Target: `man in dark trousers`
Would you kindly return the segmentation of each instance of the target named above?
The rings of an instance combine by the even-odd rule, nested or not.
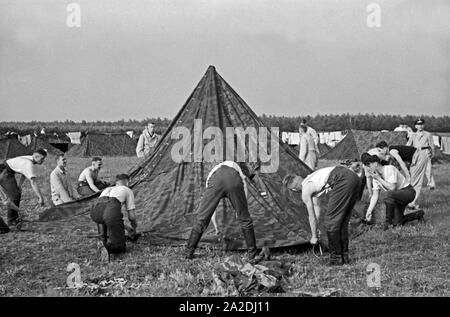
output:
[[[382,165],[379,157],[375,155],[364,155],[363,153],[362,158],[363,162],[367,167],[373,182],[373,192],[371,196],[370,204],[366,213],[366,220],[371,221],[372,213],[375,207],[379,197],[380,191],[384,192],[383,202],[385,203],[386,213],[385,230],[390,226],[395,226],[404,224],[415,219],[422,220],[424,214],[422,210],[418,210],[407,215],[404,214],[406,206],[413,201],[416,193],[409,180],[404,177],[397,168],[391,165]]]
[[[21,188],[26,178],[30,181],[33,190],[38,198],[38,201],[41,206],[45,205],[44,199],[37,181],[37,174],[35,168],[36,165],[42,165],[48,153],[43,149],[38,149],[30,156],[21,156],[9,159],[1,163],[0,164],[0,186],[2,186],[4,191],[16,207],[20,207],[21,195]],[[16,208],[8,208],[7,216],[8,226],[14,226],[18,225],[19,219],[19,214]],[[17,182],[15,177],[16,173],[20,175],[19,182]]]
[[[135,234],[137,226],[135,211],[135,203],[133,191],[128,187],[129,177],[127,174],[120,174],[116,176],[116,185],[108,188],[103,191],[98,199],[97,203],[91,211],[91,219],[99,225],[102,242],[100,246],[101,258],[104,261],[109,261],[111,254],[119,254],[126,251],[126,241],[125,228],[122,211],[122,206],[125,207],[128,213],[128,218],[132,227],[130,230]]]
[[[312,236],[310,242],[313,246],[318,243],[318,222],[321,212],[321,207],[319,199],[323,194],[328,194],[329,198],[328,203],[323,219],[328,241],[328,245],[330,252],[330,265],[339,265],[349,263],[349,248],[348,227],[352,211],[355,204],[361,197],[364,184],[361,179],[365,177],[363,171],[355,165],[350,168],[342,166],[336,166],[323,168],[316,171],[304,178],[294,175],[287,175],[283,180],[283,184],[289,189],[296,191],[301,191],[303,201],[307,207]],[[355,170],[362,174],[358,175]]]
[[[251,174],[245,164],[239,164],[233,161],[225,161],[213,167],[208,176],[206,182],[206,190],[203,194],[197,213],[197,216],[193,226],[186,246],[185,255],[188,260],[194,258],[194,252],[203,234],[210,222],[213,214],[222,198],[227,196],[236,212],[237,218],[240,224],[247,248],[247,256],[248,260],[253,260],[257,254],[256,241],[254,230],[253,223],[248,210],[247,199],[247,189],[246,178],[252,179],[255,174]]]

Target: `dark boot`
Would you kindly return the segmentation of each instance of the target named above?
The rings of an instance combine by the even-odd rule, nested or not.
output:
[[[343,264],[348,264],[350,263],[349,252],[349,245],[348,232],[346,229],[344,233],[344,231],[341,232],[341,240],[342,256],[342,260]]]
[[[416,210],[418,211],[414,211],[403,216],[401,223],[402,225],[415,220],[422,221],[424,221],[424,211],[422,210]]]
[[[386,208],[385,209],[386,214],[385,217],[385,222],[383,228],[385,231],[393,225],[393,221],[394,215],[395,206],[389,205],[390,204],[385,204]]]
[[[329,264],[332,265],[342,265],[343,263],[342,254],[341,241],[340,232],[338,231],[327,231],[328,243],[329,250],[330,254],[330,259]]]
[[[193,259],[195,250],[201,238],[202,234],[202,233],[192,229],[188,240],[185,249],[185,258],[188,259]]]
[[[0,216],[0,234],[8,233],[10,230],[8,226],[6,224]]]
[[[254,260],[257,254],[256,241],[255,235],[253,227],[249,228],[243,228],[242,231],[246,244],[247,248],[247,259],[251,261],[252,260]]]

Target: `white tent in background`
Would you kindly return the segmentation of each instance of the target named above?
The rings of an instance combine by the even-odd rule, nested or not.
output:
[[[298,145],[300,141],[300,137],[298,132],[282,132],[282,141],[290,145]]]
[[[65,134],[70,138],[72,144],[81,144],[81,132],[69,132]]]

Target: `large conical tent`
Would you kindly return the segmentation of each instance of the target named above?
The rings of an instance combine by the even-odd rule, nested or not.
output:
[[[175,162],[171,154],[174,144],[180,141],[171,134],[180,128],[186,129],[194,135],[194,119],[202,119],[202,131],[210,127],[216,127],[223,131],[224,138],[227,127],[235,128],[264,127],[261,122],[250,108],[216,71],[211,65],[180,111],[172,121],[152,155],[131,171],[132,189],[136,196],[139,231],[146,232],[152,243],[171,244],[181,244],[188,238],[205,185],[206,178],[209,172],[216,163],[203,161],[197,162]],[[275,173],[261,174],[259,187],[249,183],[248,190],[248,199],[249,211],[254,223],[258,246],[279,247],[291,246],[306,243],[310,232],[307,213],[299,194],[282,190],[282,179],[288,173],[295,173],[304,177],[312,172],[289,147],[276,138],[274,142],[279,145],[279,168]],[[219,226],[224,235],[223,246],[228,249],[240,249],[245,247],[239,225],[236,219],[234,210],[227,199],[223,199],[217,210]],[[87,214],[80,209],[89,207],[89,199],[79,203],[66,204],[67,209],[62,205],[47,211],[41,217],[41,221],[60,219],[62,214]],[[218,242],[211,224],[201,241],[213,244]],[[261,186],[267,195],[260,195]],[[211,140],[203,140],[204,147]],[[189,145],[194,146],[194,137]]]
[[[178,163],[173,160],[171,154],[174,144],[179,141],[171,136],[176,129],[185,128],[194,135],[194,120],[202,119],[202,131],[212,127],[219,128],[223,133],[223,144],[225,144],[226,128],[265,127],[245,102],[216,71],[211,65],[205,74],[169,127],[152,155],[133,171],[133,190],[138,198],[138,209],[144,211],[145,215],[142,219],[141,228],[164,240],[173,241],[187,239],[192,224],[203,192],[207,175],[216,163],[203,161]],[[261,175],[264,190],[268,193],[267,197],[262,197],[257,187],[250,183],[248,198],[249,210],[252,217],[259,246],[279,247],[306,243],[309,229],[307,213],[297,194],[288,193],[286,197],[281,191],[283,178],[288,172],[304,176],[312,172],[289,147],[276,138],[275,142],[279,145],[279,167],[276,172]],[[235,249],[244,247],[239,225],[236,220],[234,211],[227,199],[223,199],[217,211],[219,224],[224,234],[227,248]],[[211,225],[203,241],[214,242],[213,229]],[[190,145],[193,150],[198,146],[192,137]],[[211,141],[208,139],[203,141],[203,147]],[[225,152],[221,158],[226,159]]]
[[[27,155],[31,155],[31,150],[26,147],[21,143],[14,137],[1,137],[0,140],[0,160],[3,160],[19,156]]]
[[[334,147],[320,157],[321,159],[330,160],[360,159],[361,154],[374,147],[379,141],[385,141],[390,145],[403,145],[407,143],[407,132],[383,132],[373,131],[353,130],[349,130],[345,137]]]
[[[73,145],[67,152],[67,156],[81,157],[104,156],[132,156],[136,155],[136,148],[137,142],[124,133],[110,133],[106,134],[94,133],[88,133],[82,140],[81,144]]]

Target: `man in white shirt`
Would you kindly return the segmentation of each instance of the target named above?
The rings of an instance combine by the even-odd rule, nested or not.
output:
[[[308,125],[306,120],[304,119],[303,119],[300,124],[299,132],[301,133],[303,131],[300,131],[301,127],[305,127],[306,129],[306,133],[312,137],[314,141],[316,152],[318,156],[320,153],[318,145],[320,141],[320,139],[319,135],[316,131],[315,129]]]
[[[405,217],[404,212],[407,205],[414,200],[415,195],[415,191],[408,180],[404,177],[398,169],[391,165],[381,165],[381,161],[379,157],[375,155],[363,156],[363,164],[368,167],[368,171],[373,180],[372,193],[369,206],[366,213],[366,221],[370,222],[372,217],[372,213],[376,205],[381,191],[385,192],[384,200],[386,213],[385,229],[392,225],[395,226],[400,225],[418,218],[420,221],[423,217],[423,211],[414,212]]]
[[[83,170],[78,179],[78,183],[77,190],[78,194],[83,197],[92,195],[104,189],[109,186],[109,183],[99,180],[99,173],[102,167],[102,159],[99,157],[93,157],[91,165]]]
[[[38,201],[41,206],[45,206],[44,198],[41,193],[39,185],[37,181],[37,174],[35,170],[35,165],[42,165],[48,153],[43,149],[38,149],[30,156],[21,156],[9,159],[2,163],[0,163],[0,184],[12,202],[18,207],[20,206],[21,194],[21,188],[26,178],[30,181],[33,190],[38,198]],[[18,211],[11,208],[9,208],[7,213],[8,223],[9,226],[16,226],[19,219]],[[20,174],[19,182],[16,181],[15,174]]]
[[[356,163],[349,168],[342,166],[336,166],[323,168],[316,171],[304,178],[294,175],[287,175],[283,180],[283,184],[289,189],[295,191],[301,191],[303,201],[307,207],[312,236],[310,242],[312,245],[317,244],[318,240],[318,223],[322,209],[319,198],[326,193],[329,196],[328,203],[323,219],[328,241],[328,247],[330,251],[330,265],[340,265],[349,263],[349,249],[348,226],[353,208],[357,201],[361,198],[364,185],[361,179],[365,178],[363,170]],[[361,176],[356,173],[361,173]]]
[[[248,211],[247,198],[247,188],[246,179],[252,179],[257,171],[255,170],[252,174],[245,165],[230,161],[225,161],[213,167],[208,176],[206,182],[206,189],[203,195],[197,212],[197,216],[193,226],[186,246],[185,255],[187,259],[192,259],[196,248],[204,232],[207,228],[210,222],[211,218],[222,198],[228,197],[235,211],[243,233],[247,248],[247,256],[249,260],[253,260],[257,254],[256,241],[252,220]]]
[[[137,224],[135,213],[135,199],[132,190],[128,187],[129,183],[129,176],[126,174],[120,174],[116,176],[116,182],[115,186],[109,187],[102,192],[90,214],[93,221],[103,228],[100,232],[102,236],[102,247],[100,251],[102,252],[102,260],[109,260],[111,254],[119,254],[126,251],[126,241],[125,228],[122,211],[122,207],[126,209],[128,213],[128,218],[132,227],[131,231],[136,232]]]
[[[72,201],[76,199],[73,189],[71,181],[70,176],[67,170],[67,160],[64,154],[57,154],[57,165],[55,169],[51,172],[50,177],[50,183],[52,200],[55,206]]]

